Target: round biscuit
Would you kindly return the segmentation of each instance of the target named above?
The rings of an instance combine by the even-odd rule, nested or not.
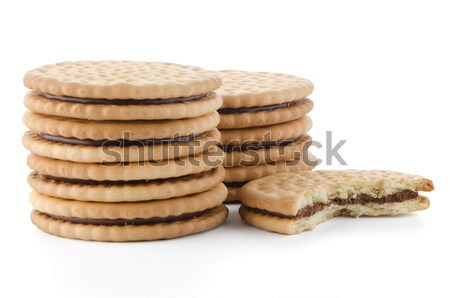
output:
[[[218,128],[221,129],[232,129],[253,127],[270,125],[282,123],[294,120],[303,117],[313,109],[313,102],[309,99],[305,98],[298,104],[289,107],[279,108],[267,111],[251,112],[240,113],[220,114],[221,119]]]
[[[25,147],[33,153],[42,156],[55,159],[84,163],[99,163],[122,162],[133,162],[153,160],[157,161],[198,154],[216,145],[220,142],[220,133],[216,128],[201,135],[194,140],[183,142],[168,143],[166,142],[149,146],[130,146],[126,147],[114,146],[92,146],[67,144],[50,141],[40,137],[37,133],[30,131],[26,132],[22,140]]]
[[[288,102],[305,98],[313,92],[313,85],[311,81],[292,75],[263,72],[252,72],[233,70],[219,71],[222,79],[222,86],[216,91],[222,96],[223,100],[222,108],[234,108],[247,107],[264,106]]]
[[[201,99],[187,102],[168,104],[140,105],[122,105],[77,103],[67,102],[51,99],[41,96],[36,92],[31,92],[25,94],[24,103],[27,108],[36,113],[71,118],[102,121],[103,120],[159,120],[172,119],[193,118],[205,115],[213,112],[220,108],[222,101],[221,97],[215,93],[211,92]]]
[[[32,172],[28,177],[28,184],[35,190],[45,195],[50,196],[81,201],[110,202],[125,202],[140,201],[161,200],[184,196],[209,190],[222,182],[225,174],[223,167],[219,167],[194,175],[185,176],[175,179],[167,179],[154,181],[150,180],[146,183],[140,184],[107,185],[101,184],[80,184],[60,182],[46,178],[36,172]]]
[[[31,192],[29,196],[29,200],[33,208],[38,211],[51,215],[87,219],[132,219],[141,218],[143,219],[157,217],[162,218],[170,216],[177,216],[188,213],[193,213],[215,207],[219,205],[226,199],[227,193],[227,188],[221,183],[216,186],[204,192],[189,195],[165,200],[156,200],[136,202],[97,202],[70,200],[43,195],[35,191]]]
[[[304,134],[312,128],[312,120],[307,116],[301,118],[283,123],[265,126],[239,129],[224,129],[220,130],[221,134],[221,142],[224,146],[229,145],[247,144],[251,142],[278,141],[290,139],[295,139]]]
[[[123,180],[127,181],[132,180],[143,180],[162,179],[182,176],[204,172],[221,165],[223,161],[223,153],[218,147],[211,147],[208,151],[192,156],[186,156],[178,159],[159,161],[146,161],[130,163],[99,164],[95,163],[82,163],[53,159],[33,154],[29,154],[27,162],[29,167],[34,170],[43,175],[66,178],[103,181],[108,180],[114,181]]]
[[[256,150],[250,150],[225,152],[224,167],[252,166],[272,163],[277,161],[301,159],[311,144],[312,139],[309,135],[305,134],[301,138],[294,142],[286,145],[260,149]]]
[[[200,216],[189,220],[149,225],[143,225],[135,226],[131,225],[119,226],[109,226],[77,224],[56,220],[42,213],[34,210],[31,214],[31,219],[34,225],[45,232],[53,235],[67,238],[100,241],[111,241],[115,242],[136,241],[167,239],[175,238],[204,231],[217,227],[225,221],[228,215],[228,210],[223,204]]]
[[[179,137],[202,133],[214,129],[220,121],[219,113],[215,112],[209,114],[194,118],[170,120],[155,120],[145,121],[141,120],[131,121],[94,121],[45,115],[27,111],[24,115],[23,120],[25,124],[30,130],[55,136],[60,136],[68,138],[103,140],[116,140],[125,138],[131,140],[161,139]]]
[[[202,94],[212,91],[220,86],[221,80],[216,72],[204,70],[198,67],[161,62],[123,61],[68,61],[59,63],[46,65],[28,71],[25,75],[23,81],[25,86],[38,92],[61,96],[68,96],[82,98],[118,99],[143,99],[176,98]]]

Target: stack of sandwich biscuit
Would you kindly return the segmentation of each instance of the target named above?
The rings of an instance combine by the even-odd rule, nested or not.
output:
[[[223,104],[219,111],[221,119],[218,127],[221,133],[222,148],[225,152],[225,159],[224,164],[226,172],[224,181],[229,191],[226,202],[234,202],[239,201],[238,192],[239,188],[249,181],[279,172],[312,170],[316,164],[316,158],[307,151],[312,139],[307,133],[312,127],[311,119],[306,115],[313,109],[313,102],[306,97],[311,94],[313,87],[312,83],[305,79],[290,75],[270,73],[228,70],[220,72],[222,79],[222,86],[216,91],[222,96]]]
[[[51,234],[71,238],[107,241],[130,241],[172,238],[207,230],[219,225],[226,219],[229,210],[222,204],[227,195],[227,188],[221,183],[225,174],[222,167],[223,153],[217,146],[221,136],[216,127],[220,121],[216,110],[223,104],[221,98],[213,92],[222,83],[217,74],[195,67],[164,63],[117,61],[84,61],[61,63],[39,67],[28,72],[24,78],[24,84],[32,90],[25,97],[25,105],[29,109],[24,116],[24,122],[30,130],[23,137],[24,146],[31,151],[27,163],[33,170],[28,180],[34,191],[29,195],[33,210],[31,219],[37,227]]]

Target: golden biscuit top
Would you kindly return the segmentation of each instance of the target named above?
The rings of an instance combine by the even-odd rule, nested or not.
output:
[[[67,96],[83,98],[128,99],[149,99],[185,97],[207,93],[219,87],[221,83],[219,76],[216,72],[207,71],[197,67],[161,62],[121,61],[77,61],[75,62],[64,62],[42,66],[29,71],[24,75],[24,84],[29,88],[39,92],[60,96]]]
[[[219,71],[222,79],[222,86],[216,91],[223,97],[223,104],[222,108],[233,108],[248,107],[263,106],[288,102],[305,98],[313,92],[313,85],[311,81],[292,75],[275,73],[261,72],[252,72],[232,70]]]

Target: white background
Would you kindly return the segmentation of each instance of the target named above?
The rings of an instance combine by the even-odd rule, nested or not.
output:
[[[20,295],[50,297],[90,296],[225,297],[231,296],[308,297],[429,297],[449,297],[448,279],[449,257],[449,159],[448,152],[450,57],[449,35],[450,11],[443,1],[225,1],[163,1],[159,2],[141,1],[2,1],[0,5],[0,45],[1,118],[2,135],[1,197],[0,297]],[[35,228],[29,221],[26,151],[21,147],[21,137],[26,128],[20,123],[23,112],[22,98],[26,91],[21,79],[27,70],[47,63],[86,59],[116,59],[166,61],[196,65],[211,69],[237,69],[290,73],[311,79],[316,85],[312,97],[316,104],[312,116],[315,126],[311,133],[315,139],[324,142],[326,130],[332,130],[335,140],[348,139],[341,152],[349,166],[319,166],[325,168],[388,169],[420,174],[434,180],[437,189],[430,194],[431,208],[421,213],[391,218],[334,219],[317,227],[314,231],[294,236],[284,236],[266,232],[244,225],[232,207],[228,222],[213,231],[169,241],[113,244],[67,240],[47,235]],[[318,157],[324,157],[324,150],[314,150]]]

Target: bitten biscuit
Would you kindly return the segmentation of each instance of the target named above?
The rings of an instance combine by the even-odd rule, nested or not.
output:
[[[371,216],[403,214],[428,208],[429,202],[427,198],[418,194],[419,191],[430,191],[434,189],[432,181],[419,176],[387,171],[370,171],[348,170],[346,171],[324,171],[289,173],[281,173],[249,182],[240,189],[239,196],[242,202],[240,213],[243,220],[252,225],[270,231],[286,234],[294,234],[313,229],[316,225],[330,218],[337,216]]]

